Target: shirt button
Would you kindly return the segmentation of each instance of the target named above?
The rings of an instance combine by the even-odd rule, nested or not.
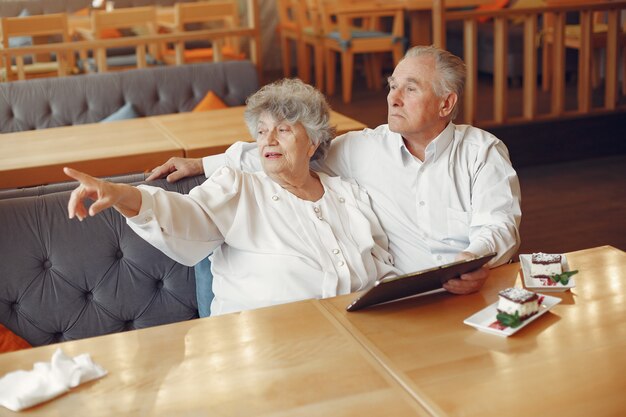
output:
[[[332,252],[334,254],[339,254],[340,252],[340,250],[338,249],[333,249]]]
[[[345,203],[345,198],[341,197],[339,197],[339,202],[341,203]]]
[[[277,195],[273,195],[271,198],[273,199],[271,200],[278,201],[279,199],[279,197]]]
[[[320,213],[320,208],[316,206],[315,208],[314,206],[314,212],[316,213]]]
[[[145,223],[148,223],[152,221],[152,217],[149,216],[145,218]]]
[[[420,206],[424,206],[425,204],[425,202],[424,201],[420,201],[419,204]]]
[[[340,261],[336,264],[340,267],[344,266],[345,263],[342,261]]]
[[[320,220],[323,220],[323,217],[320,215],[319,215],[316,217]]]

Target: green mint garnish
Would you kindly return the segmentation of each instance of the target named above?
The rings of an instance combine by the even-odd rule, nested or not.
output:
[[[498,313],[496,317],[497,320],[503,325],[508,327],[515,328],[521,325],[522,321],[521,320],[518,312],[515,312],[515,314],[502,313]]]
[[[554,274],[550,276],[550,280],[556,283],[560,283],[566,286],[569,282],[570,277],[578,273],[578,269],[573,271],[567,271],[563,272],[560,274]]]

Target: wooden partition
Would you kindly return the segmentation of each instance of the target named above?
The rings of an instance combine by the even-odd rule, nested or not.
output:
[[[626,110],[626,40],[625,29],[619,18],[626,8],[626,1],[578,0],[548,0],[548,5],[540,8],[506,9],[491,11],[454,11],[446,8],[444,0],[435,0],[433,6],[433,44],[446,49],[446,27],[452,21],[462,21],[464,60],[467,66],[467,80],[463,103],[463,122],[484,125],[497,125],[511,122],[541,120]],[[478,73],[477,34],[481,18],[493,19],[494,64],[493,73],[493,118],[486,120],[477,120],[477,95],[485,93],[477,91]],[[510,110],[507,60],[509,27],[515,24],[523,25],[523,66],[521,110],[518,116],[510,116]],[[577,105],[575,109],[565,109],[566,84],[566,73],[565,68],[566,48],[578,48],[577,91]],[[550,90],[550,108],[543,112],[538,111],[537,100],[542,86],[538,83],[539,67],[538,56],[540,49],[551,52],[542,54],[544,63],[542,74],[544,90]],[[605,49],[604,72],[592,71],[591,60],[594,50]],[[566,27],[566,15],[579,15],[579,43],[574,46],[572,39],[577,32]],[[593,84],[604,88],[603,100],[593,100]],[[604,27],[594,26],[590,16],[601,14],[605,17]],[[604,79],[603,84],[593,83],[593,76]]]
[[[177,31],[165,33],[128,37],[101,39],[92,39],[77,41],[53,43],[49,44],[0,49],[0,59],[9,60],[15,59],[19,65],[20,60],[16,58],[34,54],[47,53],[53,52],[59,54],[71,52],[76,52],[84,56],[89,52],[119,47],[133,47],[140,48],[155,44],[159,45],[196,40],[220,41],[225,39],[234,37],[249,41],[249,58],[257,68],[260,80],[262,76],[262,71],[260,39],[260,22],[258,10],[258,0],[246,0],[246,16],[239,26],[226,28],[201,30],[188,32],[181,32]],[[219,53],[213,58],[217,62],[220,58]]]

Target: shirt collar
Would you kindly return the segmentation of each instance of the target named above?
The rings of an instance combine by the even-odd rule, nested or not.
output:
[[[451,121],[448,124],[440,134],[427,145],[425,152],[425,160],[436,160],[441,156],[451,143],[454,137],[455,126]],[[391,132],[392,140],[394,140],[399,151],[399,154],[405,164],[410,161],[417,160],[408,150],[401,135],[397,133]]]
[[[442,132],[433,140],[429,144],[426,148],[425,153],[425,160],[431,160],[436,161],[445,151],[451,143],[453,139],[454,135],[454,125],[451,121]]]

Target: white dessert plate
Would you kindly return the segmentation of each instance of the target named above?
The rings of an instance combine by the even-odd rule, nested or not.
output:
[[[574,276],[570,277],[567,286],[560,283],[554,283],[548,279],[540,278],[531,278],[531,269],[532,255],[528,254],[520,254],[519,256],[524,279],[524,286],[529,290],[545,292],[563,292],[575,287],[575,281]],[[571,270],[570,269],[565,255],[561,255],[561,264],[563,272]]]
[[[497,302],[492,304],[476,313],[464,320],[464,324],[474,327],[480,331],[500,336],[507,337],[512,335],[532,322],[544,314],[557,304],[561,302],[560,298],[548,295],[538,294],[540,298],[540,304],[538,313],[523,321],[521,325],[515,328],[507,327],[500,324],[496,319],[497,311]]]

